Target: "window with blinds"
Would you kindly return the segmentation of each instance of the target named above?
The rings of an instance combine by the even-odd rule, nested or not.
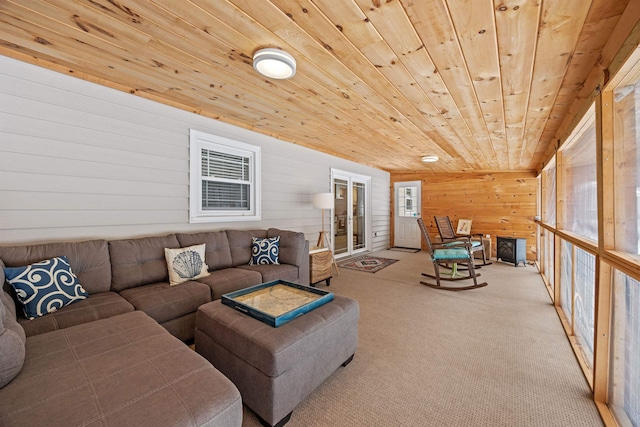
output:
[[[251,158],[238,155],[234,155],[216,151],[210,149],[202,148],[201,153],[202,197],[202,210],[222,210],[226,209],[241,210],[250,210],[250,199],[251,177],[250,170]]]
[[[259,200],[259,172],[260,148],[244,143],[192,130],[191,135],[191,212],[190,217],[192,222],[199,222],[260,219]]]

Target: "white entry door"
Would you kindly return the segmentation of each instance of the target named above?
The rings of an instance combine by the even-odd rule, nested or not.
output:
[[[410,182],[398,182],[394,184],[394,201],[395,205],[394,224],[394,247],[414,248],[418,249],[421,248],[421,234],[416,220],[421,216],[421,181],[412,181]]]

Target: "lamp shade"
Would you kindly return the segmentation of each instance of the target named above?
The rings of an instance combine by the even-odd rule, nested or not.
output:
[[[265,48],[254,53],[253,60],[253,66],[256,71],[269,78],[276,79],[287,79],[293,77],[296,72],[296,61],[291,55],[279,49],[271,48]]]
[[[334,197],[332,193],[318,193],[313,195],[313,204],[314,208],[321,209],[334,209]]]

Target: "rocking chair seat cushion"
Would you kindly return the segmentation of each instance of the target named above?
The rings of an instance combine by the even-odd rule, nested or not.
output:
[[[448,260],[452,260],[469,259],[469,254],[466,249],[462,248],[452,248],[450,249],[437,249],[433,251],[433,259],[437,261]]]

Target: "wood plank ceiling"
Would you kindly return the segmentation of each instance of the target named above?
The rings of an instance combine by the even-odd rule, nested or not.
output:
[[[290,142],[389,171],[537,171],[571,121],[577,104],[592,93],[594,68],[600,76],[612,58],[602,54],[630,0],[185,0],[70,0],[0,1],[0,54],[28,61],[273,136]],[[263,47],[280,47],[297,59],[298,72],[291,80],[268,80],[252,70],[252,53]],[[423,164],[419,158],[433,153],[442,159],[434,164]]]

